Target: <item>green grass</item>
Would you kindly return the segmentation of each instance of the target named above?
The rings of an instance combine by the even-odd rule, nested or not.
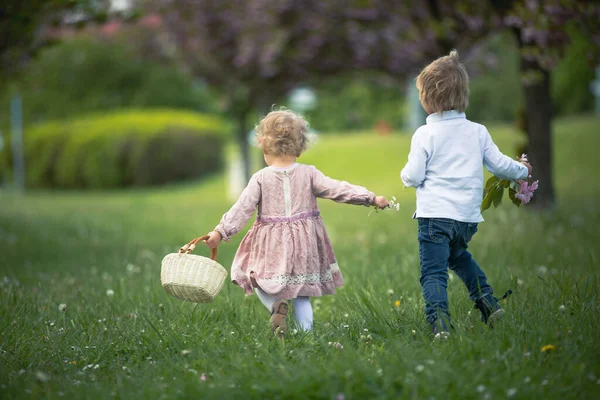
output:
[[[447,342],[433,342],[424,319],[420,285],[415,221],[410,219],[414,205],[414,191],[401,188],[398,175],[407,154],[410,136],[379,137],[372,134],[325,136],[300,161],[314,164],[331,176],[367,186],[380,194],[398,197],[402,210],[369,215],[369,209],[324,202],[320,205],[347,285],[335,295],[313,300],[316,325],[314,335],[289,334],[284,343],[269,338],[267,312],[254,296],[245,298],[242,290],[228,283],[213,304],[193,306],[168,297],[159,284],[160,260],[186,241],[213,228],[228,207],[223,176],[216,176],[206,181],[153,190],[102,193],[36,192],[21,198],[0,191],[0,398],[248,398],[295,398],[334,399],[342,393],[346,399],[429,398],[505,398],[515,389],[515,398],[594,398],[600,387],[599,303],[598,234],[600,184],[596,178],[599,119],[584,117],[558,121],[555,127],[556,183],[560,206],[552,213],[534,213],[508,205],[488,211],[470,248],[498,293],[510,288],[516,292],[503,304],[508,314],[494,331],[484,327],[457,277],[449,281],[449,294],[456,332]],[[507,127],[491,128],[492,135],[507,153],[520,138]],[[220,262],[228,268],[242,235],[220,248]],[[542,345],[556,345],[556,351],[541,352]],[[341,342],[343,350],[330,346],[328,342]],[[60,303],[68,305],[65,313],[57,310]]]

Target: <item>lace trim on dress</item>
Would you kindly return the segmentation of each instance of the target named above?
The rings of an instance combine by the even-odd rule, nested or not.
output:
[[[264,216],[260,215],[257,217],[257,221],[263,223],[273,223],[292,222],[312,218],[317,217],[321,214],[319,210],[314,210],[312,211],[308,211],[296,214],[289,216]]]
[[[335,263],[330,265],[329,271],[322,273],[317,273],[294,275],[281,275],[269,278],[258,279],[260,280],[271,281],[283,286],[288,285],[294,285],[313,284],[323,282],[328,282],[333,281],[333,273],[340,271],[337,263]]]

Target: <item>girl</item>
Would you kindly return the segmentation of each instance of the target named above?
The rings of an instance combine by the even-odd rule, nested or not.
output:
[[[285,319],[288,311],[288,300],[294,299],[294,307],[297,321],[303,330],[312,330],[313,316],[310,298],[334,293],[336,288],[343,285],[343,279],[317,206],[317,197],[325,198],[344,203],[384,208],[388,206],[388,201],[362,187],[328,178],[314,167],[296,163],[296,159],[306,150],[308,143],[308,122],[291,111],[271,111],[255,128],[258,142],[263,151],[267,167],[253,175],[248,185],[232,208],[224,215],[206,243],[211,248],[217,247],[223,239],[227,241],[243,228],[258,207],[256,223],[243,239],[235,256],[231,270],[232,281],[243,288],[248,296],[255,290],[260,300],[271,313],[271,326],[273,331],[283,335],[286,329]]]

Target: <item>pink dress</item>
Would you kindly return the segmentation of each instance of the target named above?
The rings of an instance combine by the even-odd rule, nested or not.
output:
[[[231,270],[232,281],[243,288],[247,294],[252,294],[254,286],[251,277],[263,291],[279,300],[295,298],[299,296],[320,296],[334,293],[336,288],[343,285],[343,278],[319,211],[317,197],[344,203],[371,206],[376,196],[365,188],[329,178],[312,166],[300,164],[295,164],[286,168],[266,167],[254,175],[234,206],[225,214],[216,229],[226,241],[244,227],[258,206],[258,215],[255,223],[243,239],[235,256]]]

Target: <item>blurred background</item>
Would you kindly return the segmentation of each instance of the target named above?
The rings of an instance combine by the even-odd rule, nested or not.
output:
[[[253,162],[252,126],[275,105],[289,107],[306,115],[314,131],[324,137],[331,133],[369,131],[373,135],[410,135],[425,119],[413,80],[423,66],[456,47],[471,75],[469,118],[484,123],[503,123],[515,127],[527,139],[512,153],[528,152],[541,184],[537,200],[538,207],[551,207],[555,198],[551,164],[551,122],[553,118],[599,112],[597,55],[599,44],[599,7],[592,2],[527,0],[501,1],[372,1],[156,0],[35,0],[3,2],[0,42],[0,177],[4,190],[55,189],[105,190],[158,185],[200,178],[228,169],[229,193],[232,200],[261,162]]]

